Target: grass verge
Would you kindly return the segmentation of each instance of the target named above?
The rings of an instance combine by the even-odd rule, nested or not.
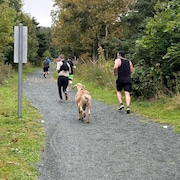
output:
[[[30,103],[23,95],[22,102],[22,118],[18,118],[18,74],[14,73],[12,77],[6,80],[6,84],[3,84],[3,86],[0,86],[0,144],[0,179],[15,180],[32,180],[37,179],[37,165],[40,159],[40,153],[44,146],[44,139],[45,135],[43,126],[39,121],[42,117],[34,107]],[[23,79],[25,79],[27,74],[35,69],[33,68],[26,68],[25,71],[23,69]]]

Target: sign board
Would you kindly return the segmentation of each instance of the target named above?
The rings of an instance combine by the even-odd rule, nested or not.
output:
[[[19,26],[15,26],[14,29],[14,63],[18,63],[18,117],[20,118],[22,115],[22,71],[23,63],[27,63],[27,27],[24,27],[20,22]]]
[[[26,26],[15,26],[14,29],[14,63],[19,63],[20,60],[23,63],[27,63],[27,39],[28,41],[27,36],[28,30]],[[21,53],[21,55],[18,54]],[[22,59],[19,58],[21,57]]]

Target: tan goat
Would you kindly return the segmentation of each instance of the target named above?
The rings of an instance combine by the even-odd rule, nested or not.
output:
[[[86,107],[87,109],[88,116],[87,119],[87,123],[90,123],[90,119],[91,107],[91,97],[90,93],[86,90],[84,85],[80,83],[78,83],[72,87],[77,89],[77,92],[75,98],[76,103],[78,108],[79,116],[79,120],[81,120],[83,122],[86,115]]]

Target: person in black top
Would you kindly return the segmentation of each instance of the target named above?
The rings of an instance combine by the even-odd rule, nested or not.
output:
[[[117,93],[117,97],[120,104],[118,110],[122,110],[124,107],[122,100],[122,90],[124,90],[126,103],[127,108],[126,109],[126,113],[129,114],[130,112],[130,104],[131,100],[130,93],[132,89],[132,83],[131,74],[134,70],[132,62],[125,57],[125,53],[124,51],[120,51],[117,55],[117,59],[115,60],[114,67],[114,75],[117,76],[116,85]]]
[[[70,65],[71,69],[71,74],[70,72],[68,79],[69,77],[68,86],[67,90],[68,88],[68,90],[72,89],[72,85],[73,81],[72,83],[74,76],[74,70],[76,67],[74,64],[74,63],[71,56],[69,54],[68,57],[67,61]]]

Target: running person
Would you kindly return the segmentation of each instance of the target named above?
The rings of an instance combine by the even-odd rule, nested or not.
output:
[[[73,62],[71,57],[69,56],[67,60],[68,64],[69,63],[71,69],[71,73],[70,73],[68,78],[69,78],[68,87],[69,91],[71,86],[72,88],[72,83],[74,76],[74,70],[76,67]]]
[[[45,79],[49,71],[49,66],[50,64],[47,58],[46,58],[43,63],[43,67],[44,77]]]
[[[114,67],[114,75],[117,76],[118,76],[116,81],[117,97],[120,104],[118,110],[122,110],[124,107],[122,100],[122,90],[124,90],[126,103],[126,113],[129,114],[130,112],[130,106],[131,100],[130,93],[132,89],[132,83],[131,74],[134,70],[132,62],[126,58],[125,57],[125,53],[124,51],[120,51],[117,55],[117,59],[115,60]]]
[[[65,96],[65,100],[68,100],[68,96],[67,91],[69,73],[71,73],[71,69],[69,63],[65,61],[64,56],[62,53],[56,60],[57,64],[57,65],[56,69],[59,75],[58,79],[57,80],[58,89],[60,100],[60,102],[63,101],[62,95],[62,91],[63,91]],[[68,67],[68,69],[66,69],[66,70],[62,68],[64,66],[63,62],[64,64],[65,62]]]

